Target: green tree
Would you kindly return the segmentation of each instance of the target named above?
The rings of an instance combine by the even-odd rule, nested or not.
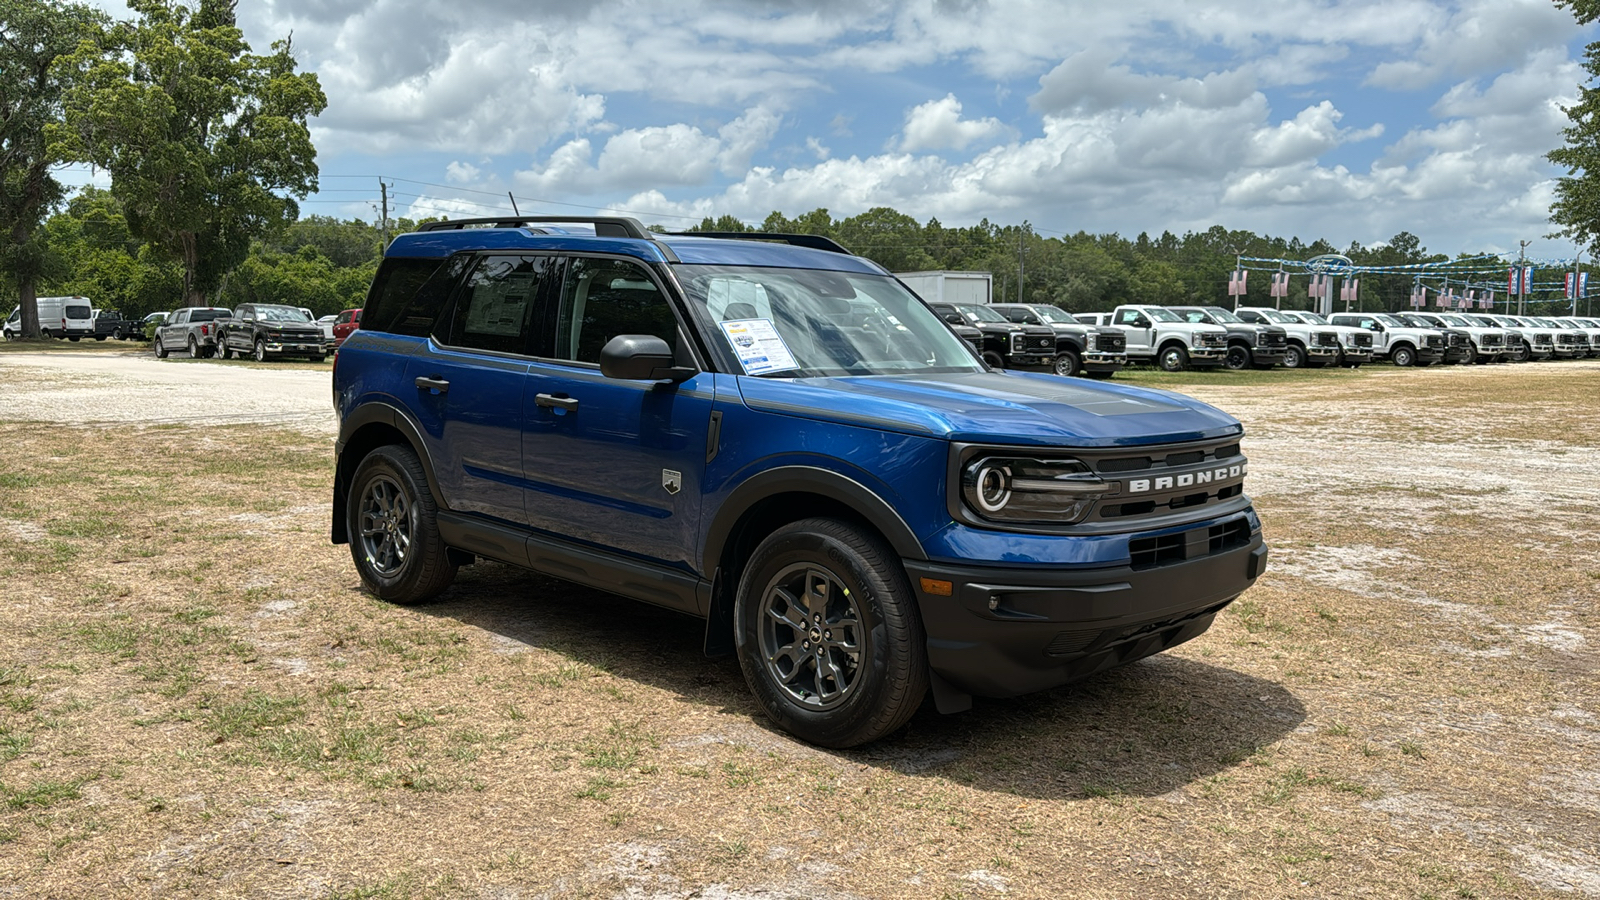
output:
[[[1600,42],[1593,42],[1586,47],[1584,67],[1590,78],[1590,84],[1581,86],[1578,104],[1563,109],[1573,124],[1564,129],[1565,146],[1546,154],[1549,161],[1566,168],[1568,174],[1557,179],[1555,197],[1550,214],[1551,221],[1560,227],[1556,234],[1572,238],[1584,246],[1593,246],[1600,238],[1600,177],[1600,89],[1594,86],[1596,79],[1600,79]],[[1600,0],[1556,0],[1556,6],[1571,10],[1579,24],[1589,24],[1600,18]]]
[[[73,73],[57,66],[58,60],[80,50],[91,55],[97,52],[94,39],[100,33],[106,17],[87,6],[55,0],[0,0],[0,229],[6,238],[0,261],[17,288],[22,309],[22,337],[35,339],[40,335],[36,300],[38,280],[47,273],[49,262],[47,244],[41,239],[40,226],[48,211],[63,197],[64,189],[52,174],[52,168],[61,161],[45,139],[45,129],[60,120]]]
[[[182,263],[184,304],[201,306],[229,271],[247,256],[251,240],[295,222],[299,207],[289,195],[302,198],[316,188],[318,170],[306,120],[322,112],[327,102],[314,73],[297,73],[289,41],[275,42],[271,55],[252,54],[235,22],[235,0],[200,0],[192,6],[173,0],[128,0],[138,20],[119,24],[113,32],[118,52],[107,55],[88,47],[62,62],[77,77],[65,97],[65,125],[47,130],[59,154],[103,168],[112,175],[112,192],[122,201],[131,232]]]

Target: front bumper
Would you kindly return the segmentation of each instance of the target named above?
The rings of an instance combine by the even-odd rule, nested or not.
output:
[[[1225,360],[1227,352],[1227,347],[1201,347],[1197,346],[1188,350],[1189,364],[1196,367],[1221,366]]]
[[[283,354],[298,354],[315,355],[324,353],[324,344],[319,340],[317,341],[295,342],[265,342],[265,350],[270,353]]]
[[[918,597],[927,633],[930,668],[955,690],[978,696],[1009,697],[1053,687],[1171,648],[1206,631],[1217,612],[1246,590],[1265,569],[1268,551],[1259,529],[1249,530],[1255,516],[1246,513],[1175,529],[1160,538],[1166,542],[1160,562],[1109,568],[1073,569],[1014,568],[911,561],[904,563]],[[953,584],[950,597],[927,592],[923,579]]]
[[[1056,356],[1052,353],[1041,353],[1026,352],[1022,353],[1012,353],[1003,357],[1007,368],[1027,368],[1031,367],[1044,368],[1051,367]]]
[[[1373,353],[1371,347],[1344,347],[1342,350],[1344,360],[1347,364],[1352,363],[1363,363],[1370,362],[1373,357]]]
[[[1084,368],[1091,372],[1115,372],[1128,366],[1128,359],[1125,353],[1086,353],[1083,360]]]
[[[1265,366],[1282,364],[1286,356],[1286,347],[1256,347],[1251,349],[1251,360],[1254,365]]]

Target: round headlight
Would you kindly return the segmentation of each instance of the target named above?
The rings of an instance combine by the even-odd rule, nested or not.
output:
[[[974,497],[976,504],[981,511],[987,513],[996,513],[1004,509],[1011,496],[1011,474],[1008,467],[992,463],[985,463],[979,467],[974,477]]]

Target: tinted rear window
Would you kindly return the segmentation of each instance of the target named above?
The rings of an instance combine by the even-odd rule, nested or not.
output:
[[[65,317],[75,319],[87,319],[92,317],[92,308],[88,306],[67,306],[65,309]]]
[[[190,319],[191,322],[200,322],[211,321],[220,318],[231,317],[231,311],[226,309],[196,309],[191,312]]]
[[[363,308],[373,313],[360,323],[367,330],[426,337],[447,298],[455,275],[433,280],[442,284],[429,284],[431,278],[443,269],[459,273],[458,267],[444,266],[445,260],[395,257],[384,260],[380,265]]]

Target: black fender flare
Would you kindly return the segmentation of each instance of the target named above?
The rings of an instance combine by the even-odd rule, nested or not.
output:
[[[803,465],[789,465],[763,471],[741,483],[721,505],[707,532],[702,557],[702,572],[713,572],[717,568],[734,528],[746,512],[765,499],[784,493],[806,493],[818,495],[845,505],[860,515],[880,533],[903,559],[925,560],[926,556],[914,532],[890,505],[865,485],[833,470]]]
[[[332,519],[332,536],[335,543],[342,543],[349,539],[345,533],[343,508],[353,470],[360,460],[347,460],[349,446],[354,438],[371,425],[387,426],[400,434],[419,458],[425,471],[429,490],[438,509],[448,509],[439,490],[434,465],[422,435],[422,429],[400,408],[386,402],[374,401],[360,405],[342,420],[336,447],[336,462]]]

